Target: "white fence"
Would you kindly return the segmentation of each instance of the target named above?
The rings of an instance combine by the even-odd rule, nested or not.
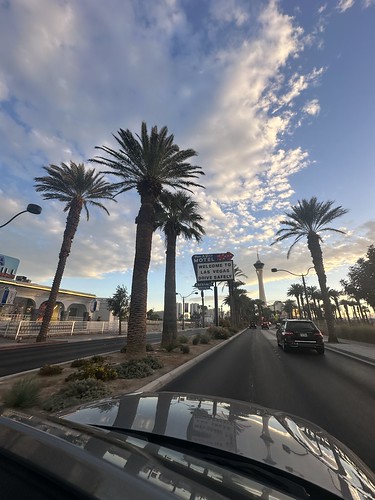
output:
[[[68,336],[92,334],[117,334],[119,329],[118,321],[113,322],[97,321],[85,321],[79,320],[77,321],[55,321],[51,322],[48,331],[48,337]],[[16,340],[37,337],[41,326],[41,322],[22,320],[12,320],[4,321],[0,320],[0,336]],[[161,332],[162,328],[162,321],[147,321],[147,332]],[[127,334],[127,322],[122,322],[121,326],[122,334]]]

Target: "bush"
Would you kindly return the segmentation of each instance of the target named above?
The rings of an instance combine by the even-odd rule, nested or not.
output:
[[[375,343],[375,327],[370,325],[361,325],[357,324],[352,326],[346,325],[340,325],[336,324],[335,331],[336,335],[340,338],[359,341],[369,343]]]
[[[84,366],[89,363],[89,360],[85,359],[77,359],[73,361],[72,362],[70,365],[72,368],[79,368],[83,366]]]
[[[168,345],[165,348],[166,351],[168,352],[172,352],[177,346],[177,345],[173,343]]]
[[[231,324],[229,320],[227,319],[220,319],[219,322],[219,326],[226,328],[230,328],[231,326]]]
[[[129,379],[140,378],[144,378],[150,375],[152,375],[153,371],[151,367],[148,363],[143,360],[130,360],[124,363],[123,363],[116,367],[117,374],[119,378]]]
[[[104,381],[113,380],[117,378],[117,372],[114,368],[107,364],[86,363],[79,368],[78,372],[73,373],[64,379],[68,382],[71,381],[89,379],[95,379]]]
[[[154,348],[152,344],[148,343],[147,345],[146,343],[146,352],[150,352],[154,351]]]
[[[122,347],[120,351],[120,353],[126,353],[127,347],[126,345]]]
[[[61,366],[57,365],[50,365],[48,364],[41,367],[38,373],[41,376],[52,376],[57,375],[62,373],[63,369]]]
[[[164,366],[162,362],[158,359],[152,356],[148,356],[142,360],[140,361],[144,361],[152,370],[156,370],[161,368]]]
[[[208,328],[208,333],[215,339],[223,339],[225,340],[229,338],[229,333],[227,329],[226,328],[213,326],[213,327]]]
[[[105,358],[103,356],[99,355],[93,355],[89,360],[89,362],[97,364],[104,364],[105,360]]]
[[[185,335],[180,335],[177,340],[178,344],[187,344],[189,341],[188,337]]]
[[[45,401],[42,406],[45,411],[57,411],[83,403],[108,396],[110,392],[101,380],[91,379],[81,380],[72,381],[67,384],[57,393]]]
[[[238,333],[239,329],[234,327],[229,327],[228,329],[230,334],[233,335],[237,333]]]
[[[190,349],[188,345],[184,344],[183,343],[180,347],[181,352],[184,354],[188,354],[190,351]]]
[[[203,344],[208,344],[210,342],[210,338],[209,335],[205,334],[204,334],[200,336],[200,343]]]
[[[24,378],[16,381],[9,391],[5,394],[4,401],[5,405],[9,407],[18,408],[29,408],[38,404],[39,398],[39,393],[40,387],[37,381],[33,378]]]
[[[195,336],[192,340],[192,344],[195,345],[199,344],[200,342],[201,335],[199,334]]]

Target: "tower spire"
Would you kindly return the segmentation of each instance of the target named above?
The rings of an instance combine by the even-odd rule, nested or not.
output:
[[[258,250],[257,253],[257,260],[254,264],[254,265],[258,279],[259,291],[259,298],[262,302],[266,303],[266,299],[263,280],[263,273],[264,263],[260,261]]]

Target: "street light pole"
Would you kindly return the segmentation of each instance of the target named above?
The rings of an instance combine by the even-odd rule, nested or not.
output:
[[[27,212],[38,215],[42,212],[42,208],[38,205],[32,204],[28,204],[27,208],[13,216],[12,218],[2,225],[0,227],[1,228],[5,227],[7,225],[11,222],[17,217],[22,214]]]
[[[178,291],[176,294],[180,295],[180,296],[182,299],[182,310],[183,308],[182,314],[182,330],[185,330],[185,299],[189,297],[193,294],[198,294],[198,292],[196,291],[194,291],[189,294],[190,295],[185,296],[181,295]]]
[[[273,268],[272,267],[271,272],[286,272],[292,275],[297,276],[302,278],[302,280],[304,291],[307,308],[308,318],[310,320],[312,320],[311,311],[309,302],[308,297],[306,285],[305,278],[309,273],[310,270],[315,268],[313,266],[309,268],[305,274],[297,274],[289,271],[289,270]]]

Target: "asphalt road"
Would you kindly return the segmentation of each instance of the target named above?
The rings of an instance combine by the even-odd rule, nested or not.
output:
[[[375,367],[327,350],[323,357],[313,351],[285,353],[278,347],[273,333],[259,330],[248,330],[171,382],[164,386],[161,390],[188,392],[243,400],[290,413],[307,419],[322,427],[349,447],[368,465],[375,471],[375,456],[374,452],[375,434]]]

